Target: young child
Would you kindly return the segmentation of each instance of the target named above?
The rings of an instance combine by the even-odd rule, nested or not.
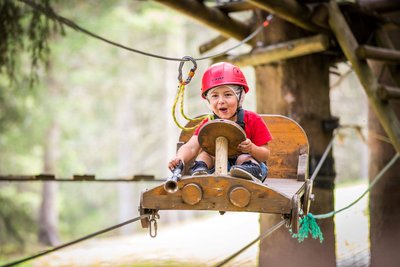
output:
[[[252,180],[258,182],[263,181],[267,175],[267,167],[265,163],[269,156],[270,152],[267,146],[272,137],[263,119],[257,114],[251,111],[242,109],[242,105],[245,95],[249,90],[246,80],[241,70],[237,67],[229,63],[221,62],[210,66],[205,72],[202,79],[202,97],[208,101],[209,106],[213,113],[215,118],[230,120],[238,123],[244,130],[246,134],[246,140],[242,142],[238,145],[238,150],[242,152],[238,157],[228,159],[228,167],[232,176]],[[198,139],[199,130],[209,119],[205,119],[195,131],[193,135],[186,144],[180,147],[174,159],[169,162],[168,166],[171,171],[177,167],[180,161],[184,164],[196,157],[196,160],[190,170],[192,175],[206,174],[214,172],[214,157],[201,150]]]

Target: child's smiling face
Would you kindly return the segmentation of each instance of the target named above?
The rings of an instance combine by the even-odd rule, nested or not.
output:
[[[236,95],[232,89],[228,86],[220,86],[214,89],[210,89],[206,96],[210,104],[212,110],[219,118],[224,119],[234,120],[238,106],[238,100]]]

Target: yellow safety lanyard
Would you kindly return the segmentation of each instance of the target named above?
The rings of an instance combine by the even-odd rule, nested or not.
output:
[[[179,73],[178,78],[179,84],[177,93],[174,102],[172,109],[172,114],[175,124],[181,129],[185,131],[190,131],[198,127],[199,124],[206,118],[212,119],[212,115],[207,114],[196,118],[190,118],[184,114],[184,96],[185,86],[190,83],[190,82],[194,75],[197,68],[197,64],[195,60],[191,57],[189,56],[185,56],[180,63],[179,68]],[[195,122],[199,121],[198,122],[195,126],[191,127],[186,127],[181,125],[178,121],[176,117],[175,110],[176,112],[176,106],[179,101],[180,101],[180,112],[183,117],[187,120],[191,122],[193,121]],[[182,78],[182,68],[184,64],[188,60],[192,61],[192,62],[194,66],[190,70],[188,74],[188,76],[185,81]]]

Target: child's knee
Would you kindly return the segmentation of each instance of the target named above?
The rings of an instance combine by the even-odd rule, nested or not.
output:
[[[257,164],[259,163],[249,154],[242,154],[237,157],[236,164],[240,165],[241,164],[247,161],[251,161]]]
[[[202,161],[206,163],[209,167],[209,168],[213,167],[214,163],[213,165],[213,157],[206,152],[205,151],[201,151],[203,152],[200,152],[196,158],[196,161]]]

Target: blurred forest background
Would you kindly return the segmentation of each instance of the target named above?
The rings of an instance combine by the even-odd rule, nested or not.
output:
[[[74,174],[93,174],[101,178],[127,177],[137,174],[146,174],[161,178],[168,177],[167,162],[174,154],[179,132],[172,119],[171,110],[176,92],[179,62],[162,60],[133,53],[110,45],[65,27],[51,34],[48,61],[32,69],[30,49],[32,43],[27,39],[22,40],[25,46],[8,51],[15,60],[15,72],[13,81],[3,66],[0,75],[0,175],[53,173],[58,177],[70,177]],[[156,185],[151,182],[102,183],[68,182],[64,183],[18,182],[0,182],[0,260],[16,253],[37,251],[38,245],[55,245],[138,216],[137,208],[141,189]],[[88,30],[121,44],[151,53],[172,57],[199,56],[197,47],[218,34],[207,29],[168,9],[150,1],[73,1],[49,1],[57,13],[70,19]],[[367,107],[365,96],[355,76],[345,63],[332,70],[331,89],[332,114],[340,118],[341,125],[356,125],[361,127],[361,133],[366,135]],[[337,176],[336,184],[367,180],[367,147],[360,137],[359,132],[350,128],[341,131],[335,142],[334,152]],[[194,116],[208,112],[207,104],[199,97],[201,74],[212,61],[198,61],[198,71],[186,91],[185,108],[186,114]],[[162,219],[170,222],[190,218],[200,214],[167,212]],[[17,1],[16,6],[23,10],[22,27],[28,29],[33,10]],[[130,234],[139,230],[139,223],[109,234]],[[247,109],[255,110],[254,90],[246,96],[245,105]],[[243,68],[250,85],[254,85],[254,76],[252,68]],[[43,232],[45,224],[50,221],[54,231],[48,239]],[[214,53],[234,45],[233,41],[214,49]],[[248,51],[249,47],[245,45],[233,51],[237,53]],[[32,85],[32,70],[36,78]],[[50,209],[45,203],[53,205]]]

